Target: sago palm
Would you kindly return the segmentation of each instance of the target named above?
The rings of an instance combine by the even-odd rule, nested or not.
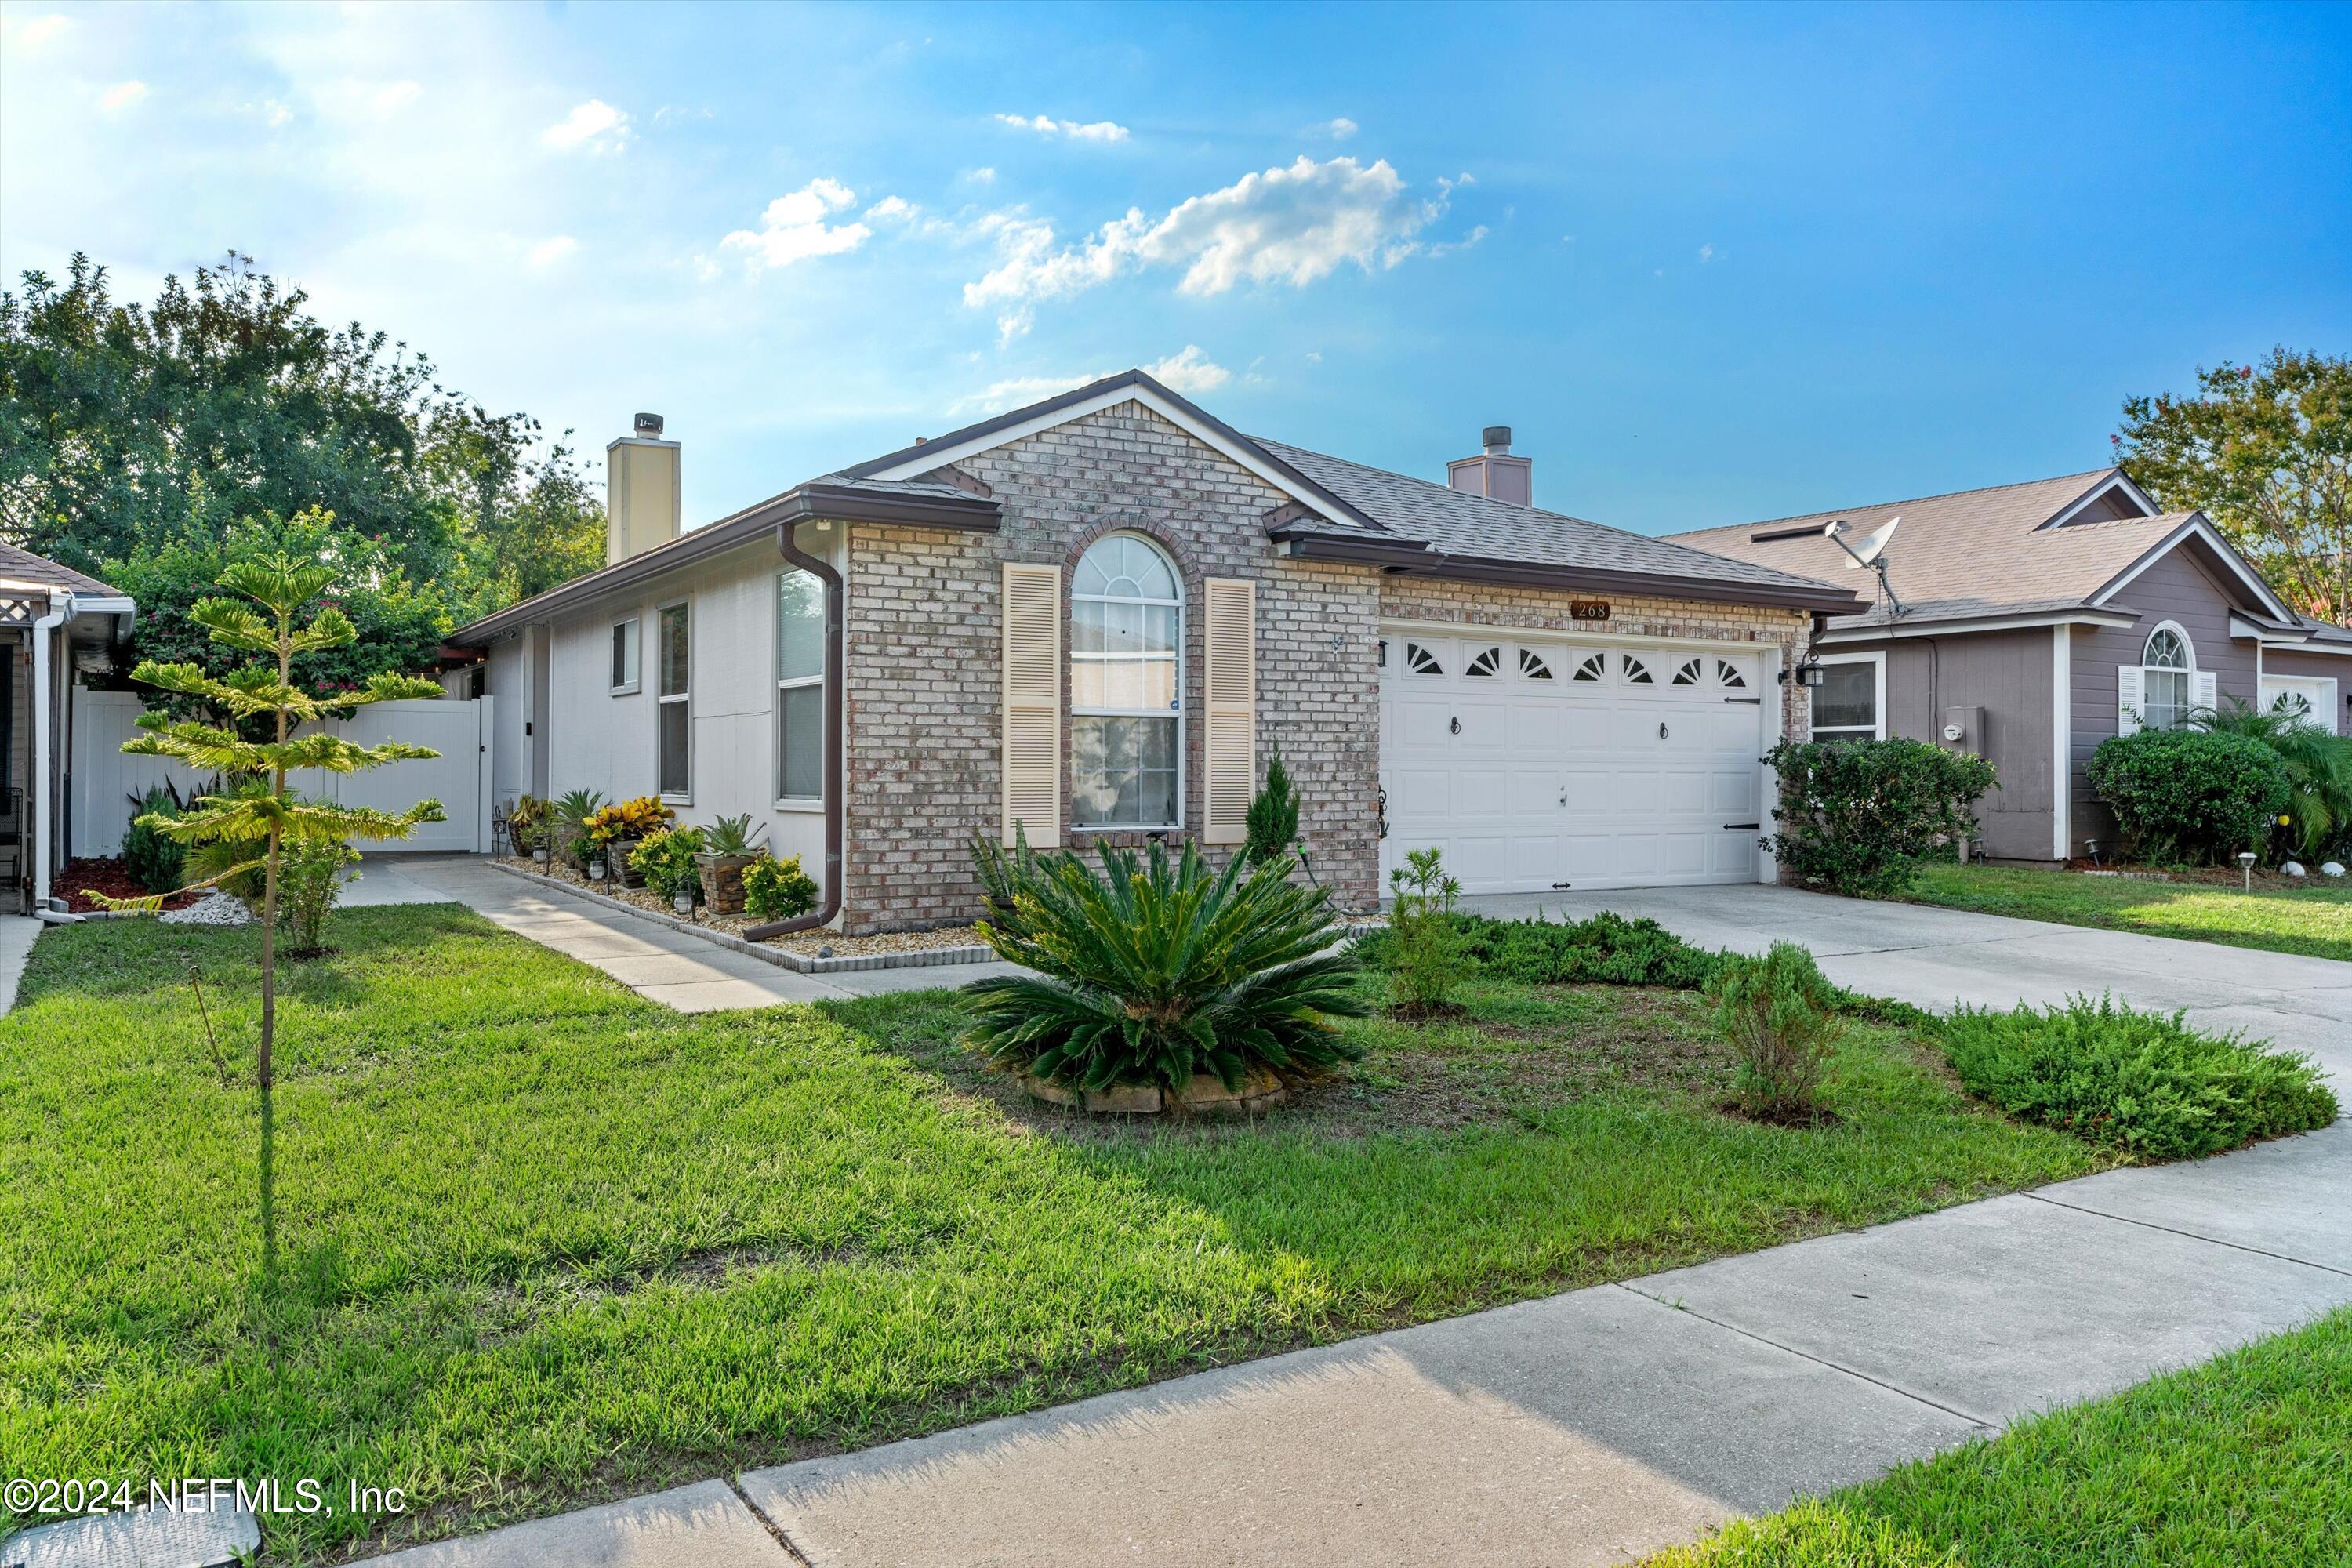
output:
[[[1203,1072],[1237,1089],[1252,1067],[1297,1071],[1320,1070],[1361,1054],[1339,1033],[1334,1019],[1365,1011],[1351,991],[1355,959],[1340,947],[1325,892],[1292,886],[1287,857],[1253,867],[1238,854],[1218,873],[1189,844],[1175,862],[1157,843],[1140,861],[1133,852],[1104,849],[1099,876],[1072,853],[983,855],[982,882],[1009,912],[982,921],[982,934],[1000,956],[1040,973],[981,981],[964,993],[971,1044],[1003,1064],[1021,1067],[1053,1083],[1097,1089],[1127,1084],[1177,1087]]]
[[[2277,753],[2285,766],[2290,786],[2286,834],[2294,853],[2307,859],[2322,859],[2352,837],[2352,738],[2339,737],[2305,713],[2259,708],[2232,698],[2217,710],[2200,710],[2191,719],[2199,727],[2257,739]]]

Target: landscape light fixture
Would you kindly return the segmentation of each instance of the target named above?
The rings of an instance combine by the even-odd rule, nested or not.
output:
[[[2246,891],[2251,892],[2251,871],[2257,858],[2253,851],[2240,851],[2236,858],[2241,865]]]

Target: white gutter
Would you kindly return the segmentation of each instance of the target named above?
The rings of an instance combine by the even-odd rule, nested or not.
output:
[[[51,856],[50,808],[53,659],[51,646],[53,636],[75,613],[73,594],[52,594],[50,613],[33,623],[34,754],[28,802],[30,808],[28,827],[33,836],[33,911],[37,916],[47,910],[50,898]]]

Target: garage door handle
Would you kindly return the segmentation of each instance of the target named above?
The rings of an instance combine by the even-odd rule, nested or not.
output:
[[[1723,824],[1724,830],[1760,830],[1760,823],[1756,822]]]
[[[1723,700],[1727,703],[1734,703],[1750,705],[1760,705],[1762,700],[1759,697],[1727,697]]]

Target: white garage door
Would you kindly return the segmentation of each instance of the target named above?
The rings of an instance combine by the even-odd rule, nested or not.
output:
[[[1436,637],[1393,630],[1383,638],[1380,759],[1388,832],[1381,847],[1381,879],[1412,848],[1440,847],[1446,868],[1473,893],[1750,881],[1758,876],[1765,712],[1769,705],[1759,654],[1525,640],[1510,633]]]

